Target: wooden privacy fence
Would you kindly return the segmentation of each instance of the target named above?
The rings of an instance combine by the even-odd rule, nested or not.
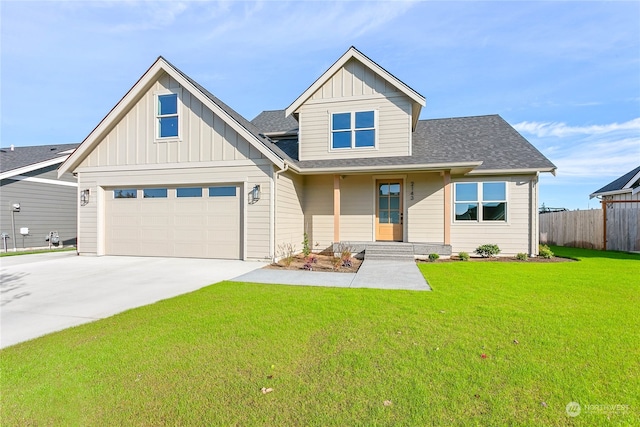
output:
[[[605,220],[604,209],[583,210],[545,213],[540,214],[540,242],[554,245],[594,249],[603,249],[625,251],[640,251],[640,209],[634,208],[613,208],[609,202],[606,211],[606,238],[605,234]]]
[[[552,212],[540,214],[540,242],[554,245],[593,249],[603,249],[603,214],[602,210],[597,210],[582,210],[574,211]]]

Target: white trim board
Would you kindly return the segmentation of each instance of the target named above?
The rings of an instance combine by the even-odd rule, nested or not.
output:
[[[51,159],[18,168],[1,173],[0,174],[0,179],[4,179],[19,175],[50,166],[62,163],[70,156],[66,155]]]
[[[65,181],[61,181],[49,179],[25,176],[21,175],[10,177],[6,179],[18,181],[22,181],[38,183],[44,184],[55,185],[61,186],[78,187],[77,183]]]

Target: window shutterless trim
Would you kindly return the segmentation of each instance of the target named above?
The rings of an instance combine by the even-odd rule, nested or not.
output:
[[[154,141],[159,142],[175,141],[181,139],[182,124],[181,123],[181,97],[179,92],[168,90],[154,92]],[[160,101],[161,97],[171,96],[171,94],[175,96],[176,107],[175,112],[171,112],[163,114],[160,109],[161,107]],[[176,119],[176,135],[161,136],[162,127],[161,129],[163,119]]]
[[[378,109],[373,109],[371,110],[335,111],[329,111],[329,151],[358,150],[374,150],[378,148],[378,135],[379,131],[378,120]],[[358,128],[356,123],[357,115],[364,113],[373,113],[373,127],[362,127]],[[338,129],[334,129],[334,115],[349,114],[350,124],[350,128]],[[373,130],[373,145],[361,146],[356,146],[357,142],[358,132],[369,132]],[[344,134],[349,133],[350,139],[350,145],[347,147],[334,147],[334,134]]]
[[[488,224],[508,224],[509,216],[508,208],[509,204],[508,181],[462,181],[460,182],[454,182],[454,188],[452,200],[453,205],[452,216],[452,222],[458,224],[475,224],[479,223]],[[505,199],[484,199],[484,184],[503,184]],[[484,218],[484,208],[489,204],[496,204],[504,204],[504,219],[499,219],[493,220]],[[474,184],[476,187],[476,196],[475,200],[457,200],[458,194],[458,185],[463,185],[466,184]],[[456,206],[466,204],[475,206],[475,219],[457,219]]]

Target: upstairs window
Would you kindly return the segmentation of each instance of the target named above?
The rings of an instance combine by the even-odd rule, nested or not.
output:
[[[507,218],[506,182],[485,182],[483,183],[455,183],[455,221],[469,221],[482,222],[499,221],[506,222]]]
[[[178,113],[178,94],[164,94],[157,96],[157,111],[156,115],[157,119],[157,134],[158,138],[174,138],[178,137],[178,126],[179,122]]]
[[[356,112],[336,113],[332,114],[331,123],[332,138],[331,145],[331,149],[368,148],[374,148],[376,144],[375,127],[375,111],[364,111],[362,112]]]

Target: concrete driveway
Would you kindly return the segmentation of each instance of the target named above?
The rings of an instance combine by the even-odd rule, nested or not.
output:
[[[5,347],[56,331],[110,316],[123,311],[196,290],[210,284],[229,279],[263,267],[265,263],[250,261],[162,258],[124,257],[79,257],[74,251],[0,258],[0,349]]]

